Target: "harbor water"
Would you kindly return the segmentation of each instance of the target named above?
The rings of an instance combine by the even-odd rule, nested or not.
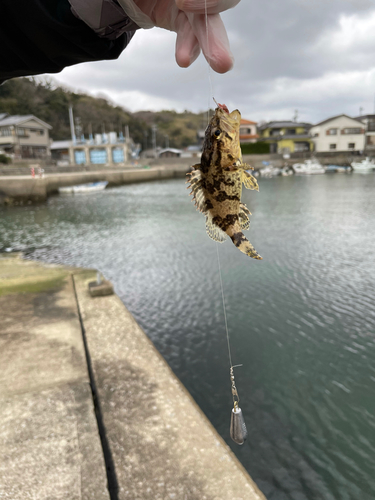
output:
[[[240,253],[229,240],[219,246],[219,250],[233,362],[244,366],[235,368],[236,382],[249,435],[243,447],[232,443],[229,437],[231,402],[228,354],[216,246],[206,235],[204,219],[191,202],[183,179],[130,185],[91,194],[50,198],[46,204],[37,206],[0,208],[0,248],[22,250],[32,259],[97,268],[113,283],[118,294],[269,500],[374,500],[375,491],[375,175],[336,174],[332,175],[278,177],[259,180],[260,193],[245,191],[242,198],[252,213],[250,230],[245,233],[264,260],[256,261]]]

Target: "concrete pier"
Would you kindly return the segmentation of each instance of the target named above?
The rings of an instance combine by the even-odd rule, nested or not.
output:
[[[189,169],[186,165],[168,167],[160,166],[149,168],[131,168],[111,170],[107,169],[84,172],[58,173],[48,174],[41,178],[21,175],[0,177],[0,205],[5,205],[35,203],[43,202],[52,194],[57,193],[59,187],[81,184],[100,181],[108,181],[109,187],[138,182],[144,182],[179,177],[183,177]]]
[[[0,257],[0,424],[0,498],[15,500],[35,499],[140,500],[266,500],[262,494],[116,295],[91,298],[87,284],[96,279],[96,271],[40,264],[15,257]]]

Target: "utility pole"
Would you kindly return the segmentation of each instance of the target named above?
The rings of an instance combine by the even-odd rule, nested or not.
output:
[[[360,107],[359,110],[359,116],[362,116],[363,111],[363,107]]]
[[[155,156],[156,158],[156,146],[157,148],[156,141],[156,136],[157,126],[158,125],[154,124],[152,126],[152,140],[153,148]]]
[[[298,109],[296,109],[295,112],[293,119],[294,122],[297,122],[298,118]]]
[[[71,104],[69,107],[69,116],[70,124],[71,136],[73,144],[77,143],[76,142],[76,139],[74,123],[73,112],[73,108]]]

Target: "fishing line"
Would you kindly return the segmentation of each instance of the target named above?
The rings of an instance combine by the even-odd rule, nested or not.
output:
[[[214,99],[213,85],[212,70],[211,65],[209,59],[206,59],[208,64],[208,77],[210,89],[209,94],[208,101],[207,122],[208,123],[209,123],[210,116],[209,118],[210,111],[210,94]],[[207,54],[209,58],[210,52],[209,48],[210,46],[209,42],[208,23],[207,1],[207,0],[205,0],[205,20],[206,34]]]
[[[241,408],[239,406],[239,397],[235,383],[234,372],[234,368],[243,365],[237,365],[233,366],[232,359],[229,334],[226,310],[226,306],[220,261],[218,244],[216,243],[217,256],[221,291],[222,300],[227,343],[230,367],[230,377],[233,402],[233,408],[231,414],[230,431],[230,435],[233,441],[240,445],[243,444],[247,437],[247,431]],[[209,125],[210,117],[210,95],[217,105],[214,95],[213,89],[212,70],[209,58],[210,54],[210,48],[208,28],[208,23],[207,0],[205,0],[205,18],[206,36],[207,52],[208,74],[210,89],[210,94],[208,100],[207,122]]]

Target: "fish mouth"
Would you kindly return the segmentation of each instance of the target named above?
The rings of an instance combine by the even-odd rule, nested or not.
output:
[[[219,105],[216,111],[219,116],[220,122],[224,130],[228,133],[239,133],[239,129],[241,120],[241,114],[237,109],[231,112],[230,113],[226,105]]]

